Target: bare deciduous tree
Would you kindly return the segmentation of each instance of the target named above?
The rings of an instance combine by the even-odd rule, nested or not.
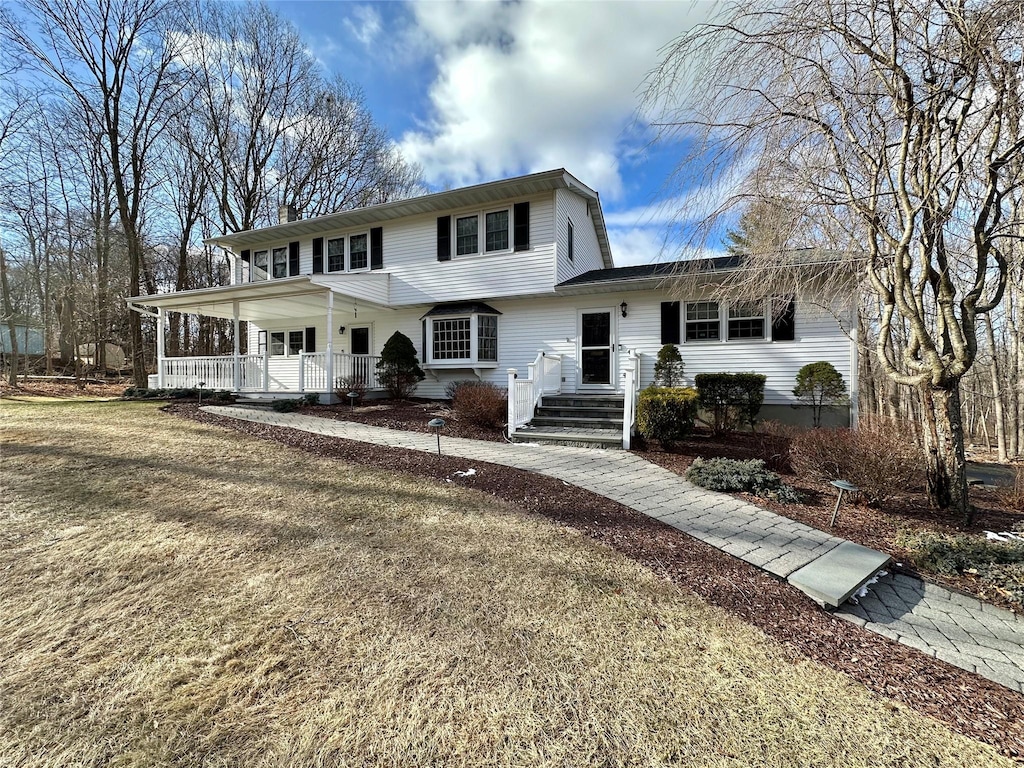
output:
[[[970,518],[959,385],[978,357],[978,322],[1002,302],[1008,279],[1007,243],[1017,233],[1008,196],[1021,186],[1022,131],[1021,46],[1024,6],[1016,0],[947,3],[940,0],[793,0],[784,4],[766,2],[730,4],[720,22],[700,27],[674,41],[648,83],[646,106],[667,136],[685,133],[697,149],[690,158],[713,175],[727,167],[743,169],[744,184],[720,211],[751,198],[784,199],[788,209],[800,212],[798,231],[818,244],[860,254],[856,273],[877,300],[875,362],[891,380],[918,393],[922,418],[922,444],[931,501]],[[751,264],[770,270],[778,266],[777,254],[752,254]]]
[[[71,0],[22,0],[25,19],[9,14],[0,15],[0,36],[10,45],[24,53],[38,71],[49,77],[78,109],[86,126],[101,138],[117,198],[120,225],[123,229],[129,257],[131,296],[141,293],[144,253],[144,243],[141,228],[148,185],[146,176],[153,151],[167,123],[170,105],[182,84],[175,49],[165,31],[176,6],[169,0],[95,0],[86,4]],[[130,318],[133,376],[138,386],[147,384],[141,318],[133,312]]]

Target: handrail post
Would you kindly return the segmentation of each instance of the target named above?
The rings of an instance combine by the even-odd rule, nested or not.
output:
[[[269,348],[267,348],[263,354],[262,366],[263,370],[262,384],[261,391],[265,392],[269,392],[269,361],[270,357]]]
[[[631,446],[632,427],[634,418],[635,394],[634,368],[632,364],[627,364],[623,370],[625,379],[624,386],[624,401],[622,445],[624,449],[629,450]]]
[[[305,392],[305,352],[300,350],[298,357],[299,372],[298,379],[298,388],[299,392]]]
[[[513,368],[507,369],[508,383],[508,407],[507,420],[508,424],[509,438],[513,437],[516,427],[516,387],[517,369]]]

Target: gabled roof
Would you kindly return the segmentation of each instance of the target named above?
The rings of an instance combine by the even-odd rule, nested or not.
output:
[[[205,243],[230,248],[236,248],[259,244],[275,240],[292,240],[316,235],[328,231],[380,223],[408,216],[435,213],[471,206],[483,205],[557,189],[568,189],[594,203],[590,208],[603,262],[609,266],[613,265],[607,233],[598,193],[585,185],[564,169],[556,169],[547,171],[450,190],[296,221],[253,230],[248,230],[207,239]]]

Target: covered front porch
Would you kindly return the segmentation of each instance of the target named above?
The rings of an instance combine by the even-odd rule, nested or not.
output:
[[[364,348],[338,349],[337,342],[343,338],[334,333],[336,319],[340,317],[342,334],[352,315],[362,309],[364,314],[386,311],[387,282],[384,275],[367,274],[346,276],[317,275],[182,292],[129,298],[129,308],[157,319],[157,371],[148,378],[152,388],[196,388],[231,391],[240,394],[274,396],[316,393],[329,402],[339,390],[381,391],[377,368],[380,357],[372,353],[367,334]],[[170,357],[166,353],[167,316],[170,311],[233,320],[233,352],[227,355]],[[250,322],[260,331],[250,327],[244,353],[242,322]],[[286,331],[264,330],[280,326],[299,329]]]

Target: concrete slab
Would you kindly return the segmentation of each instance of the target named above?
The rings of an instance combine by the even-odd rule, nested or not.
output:
[[[890,562],[891,558],[885,554],[851,542],[844,542],[788,576],[788,581],[813,599],[822,604],[837,607],[844,602],[862,586]]]

